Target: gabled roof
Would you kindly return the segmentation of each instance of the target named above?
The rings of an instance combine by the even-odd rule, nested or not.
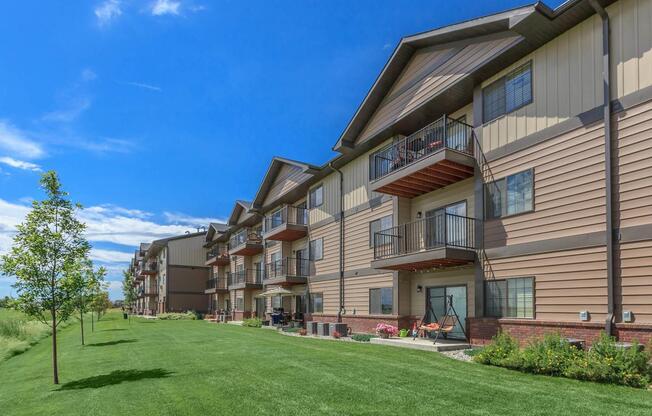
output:
[[[275,180],[281,169],[285,165],[295,166],[305,173],[312,175],[319,173],[321,169],[320,167],[310,164],[289,159],[280,157],[274,157],[271,162],[260,186],[251,205],[253,209],[261,209],[268,195],[270,189],[273,185]]]
[[[402,38],[393,53],[333,148],[333,150],[346,154],[355,150],[356,154],[369,148],[398,133],[404,133],[399,130],[415,131],[424,125],[424,117],[432,120],[444,113],[456,110],[470,101],[474,87],[484,80],[595,13],[588,0],[570,0],[553,10],[541,2],[490,15]],[[449,44],[454,45],[478,38],[500,34],[510,32],[520,37],[519,41],[494,56],[452,85],[448,86],[432,97],[428,103],[419,107],[419,111],[405,114],[390,127],[376,133],[358,150],[355,142],[405,68],[416,51],[426,47]],[[597,0],[604,8],[614,1]]]
[[[242,213],[248,213],[251,207],[251,202],[242,200],[236,200],[231,214],[228,220],[227,224],[230,226],[236,226],[238,219]]]
[[[161,239],[155,240],[150,244],[147,251],[145,258],[150,258],[155,255],[171,241],[202,236],[206,234],[205,230],[200,232],[191,233],[186,231],[186,234],[179,235]]]
[[[210,223],[208,229],[206,233],[206,241],[207,243],[212,241],[215,234],[222,234],[226,232],[228,228],[227,224],[221,223],[212,223],[214,222]]]

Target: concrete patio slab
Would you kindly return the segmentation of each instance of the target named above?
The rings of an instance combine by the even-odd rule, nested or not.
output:
[[[431,339],[423,338],[412,339],[410,336],[406,338],[391,338],[387,339],[379,338],[373,338],[369,341],[374,344],[388,345],[398,347],[415,349],[438,352],[462,350],[471,348],[470,344],[469,344],[464,341],[439,339],[436,344]]]

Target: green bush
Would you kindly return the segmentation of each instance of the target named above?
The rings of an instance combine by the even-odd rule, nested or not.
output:
[[[492,338],[492,342],[484,347],[481,352],[480,352],[474,356],[474,361],[484,364],[499,366],[505,366],[509,362],[514,361],[519,350],[517,341],[506,333],[500,333]]]
[[[285,327],[284,332],[293,333],[299,333],[301,328],[289,327],[291,328],[286,328]]]
[[[180,313],[173,312],[171,313],[162,313],[157,315],[157,319],[162,320],[196,320],[197,318],[194,312],[190,312]]]
[[[546,335],[543,340],[532,341],[524,350],[519,350],[517,342],[507,334],[500,334],[493,338],[492,343],[484,347],[482,351],[473,356],[476,362],[515,369],[525,372],[537,374],[544,374],[582,380],[623,385],[641,388],[646,388],[652,380],[652,368],[649,363],[651,357],[649,352],[641,350],[639,345],[635,341],[630,349],[624,349],[617,346],[614,338],[602,333],[599,339],[593,343],[592,348],[588,351],[582,351],[570,344],[559,335]]]
[[[362,342],[371,342],[369,341],[373,338],[377,338],[373,335],[367,334],[354,334],[350,337],[355,341]]]
[[[262,327],[262,320],[258,318],[247,318],[249,319],[244,319],[242,323],[242,326],[249,327],[253,327],[258,328]]]

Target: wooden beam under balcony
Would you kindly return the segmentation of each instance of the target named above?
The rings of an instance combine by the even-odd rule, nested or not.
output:
[[[460,266],[474,263],[476,255],[474,251],[463,249],[448,247],[439,248],[417,253],[411,253],[384,259],[375,260],[371,262],[371,267],[377,269],[404,271],[415,271],[434,268],[442,268]]]
[[[307,225],[299,224],[292,224],[286,222],[270,230],[266,231],[263,235],[265,239],[277,241],[294,241],[304,237],[307,235]]]

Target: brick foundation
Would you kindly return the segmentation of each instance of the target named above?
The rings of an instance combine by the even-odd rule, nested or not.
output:
[[[250,311],[234,311],[233,314],[234,320],[237,321],[241,321],[245,319],[251,318],[252,314]]]
[[[417,318],[409,316],[400,316],[390,315],[376,316],[342,315],[342,322],[348,325],[352,332],[357,333],[374,333],[377,324],[382,323],[388,324],[396,326],[400,329],[405,328],[410,328],[413,322],[417,320]],[[306,314],[304,318],[306,321],[329,322],[337,322],[337,315],[323,314]]]
[[[526,345],[531,339],[540,338],[547,334],[558,333],[564,337],[580,339],[584,340],[588,346],[599,337],[604,328],[604,323],[574,322],[565,322],[509,319],[483,318],[467,318],[467,326],[469,333],[470,343],[474,345],[483,345],[489,342],[494,335],[501,331],[506,333],[517,339],[521,345]],[[652,342],[652,325],[638,324],[616,324],[615,336],[620,341],[630,342],[635,339],[644,344]]]

